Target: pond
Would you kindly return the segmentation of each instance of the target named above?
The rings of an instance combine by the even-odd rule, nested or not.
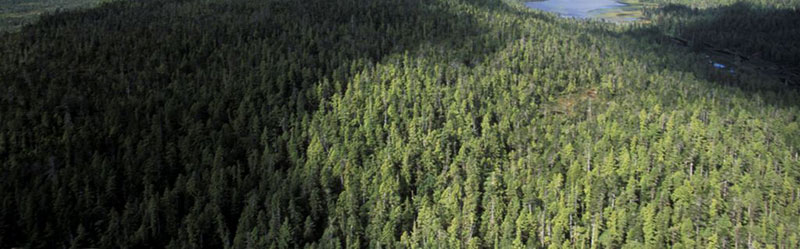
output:
[[[541,1],[527,2],[525,5],[530,8],[556,13],[564,17],[585,19],[586,18],[596,18],[618,23],[623,22],[630,22],[638,20],[643,17],[642,10],[644,6],[639,3],[629,3],[612,0],[545,0]]]

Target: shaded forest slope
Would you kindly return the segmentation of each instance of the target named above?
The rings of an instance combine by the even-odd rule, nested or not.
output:
[[[89,8],[97,6],[100,2],[106,2],[109,0],[5,0],[0,3],[0,33],[5,32],[14,32],[20,30],[25,25],[35,22],[39,16],[45,13],[60,11],[65,11],[80,8]]]

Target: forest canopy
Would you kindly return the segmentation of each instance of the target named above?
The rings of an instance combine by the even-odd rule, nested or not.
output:
[[[527,248],[800,248],[800,122],[798,1],[736,0],[648,0],[660,5],[646,11],[648,21],[625,24],[564,18],[527,8],[517,1],[453,0],[138,0],[108,2],[91,9],[49,12],[17,31],[0,34],[0,248]],[[721,70],[710,60],[725,61],[732,69]]]
[[[40,15],[44,14],[83,8],[91,8],[103,2],[113,1],[111,0],[5,0],[0,3],[0,33],[10,31],[17,31],[25,25],[36,21]]]

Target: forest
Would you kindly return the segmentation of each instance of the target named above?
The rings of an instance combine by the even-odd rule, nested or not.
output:
[[[519,0],[114,0],[89,8],[43,12],[36,20],[0,32],[0,248],[644,248],[800,248],[800,25],[800,0],[641,0],[655,5],[645,10],[646,21],[623,24],[568,18],[527,8]],[[713,63],[724,62],[729,68],[721,69]]]
[[[0,32],[9,31],[17,31],[26,24],[36,21],[38,16],[44,13],[49,13],[65,11],[69,10],[94,7],[100,3],[113,0],[3,0],[0,4]]]

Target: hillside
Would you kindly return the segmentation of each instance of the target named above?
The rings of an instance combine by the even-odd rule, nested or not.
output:
[[[800,248],[800,93],[792,72],[800,66],[796,2],[752,0],[736,4],[718,0],[692,5],[676,0],[652,0],[662,7],[646,11],[650,21],[623,25],[587,20],[566,19],[526,8],[516,1],[452,0],[263,0],[136,0],[105,3],[91,9],[44,14],[39,21],[0,38],[0,247],[61,248],[787,248]],[[716,68],[711,60],[730,61],[733,72]],[[732,55],[709,54],[705,44]]]
[[[94,7],[99,4],[109,0],[5,0],[0,3],[0,33],[5,32],[11,32],[18,31],[23,26],[36,21],[40,15],[62,11]]]

